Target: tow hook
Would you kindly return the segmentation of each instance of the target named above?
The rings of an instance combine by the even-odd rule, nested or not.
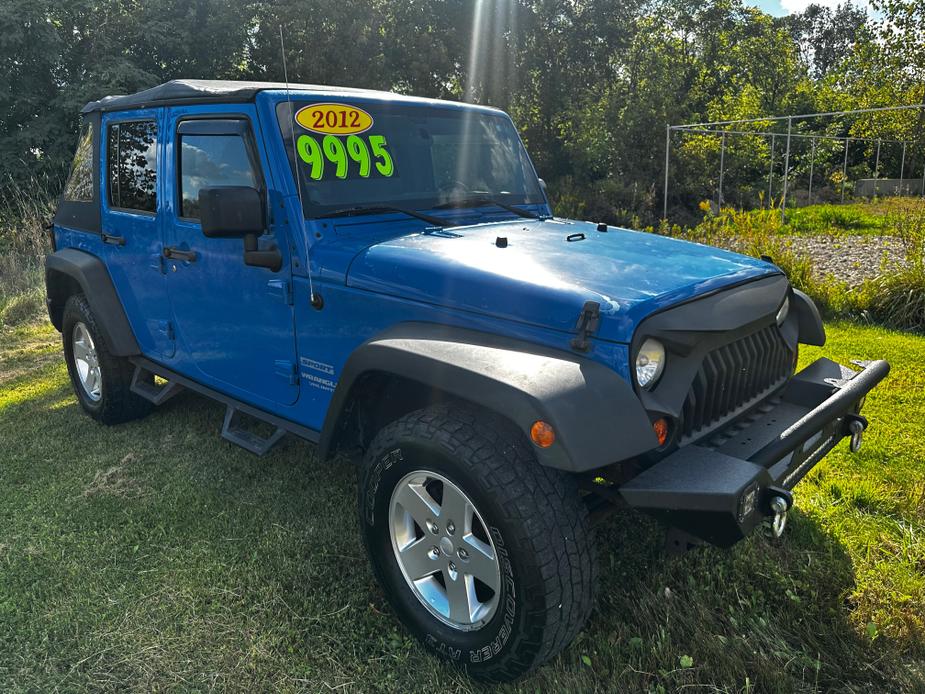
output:
[[[850,435],[850,441],[849,448],[852,453],[856,453],[860,450],[863,440],[863,434],[867,424],[866,418],[856,415],[849,415],[848,424],[848,428]]]
[[[780,496],[776,496],[771,501],[771,509],[774,515],[772,522],[772,531],[775,538],[779,538],[783,533],[786,526],[788,505],[786,500]]]
[[[772,487],[768,490],[771,494],[769,505],[772,516],[771,527],[774,538],[779,538],[783,533],[785,529],[787,520],[787,513],[793,504],[793,498],[791,492],[785,489]]]

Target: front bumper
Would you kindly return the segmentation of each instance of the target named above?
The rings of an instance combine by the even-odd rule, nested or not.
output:
[[[619,493],[628,505],[649,512],[676,528],[717,546],[730,546],[747,535],[767,516],[781,517],[781,505],[792,505],[791,490],[842,438],[853,435],[857,443],[868,422],[859,414],[864,398],[889,372],[889,364],[882,360],[859,363],[860,371],[855,371],[823,357],[794,376],[780,393],[744,418],[711,435],[708,440],[685,446],[647,469],[619,488]]]

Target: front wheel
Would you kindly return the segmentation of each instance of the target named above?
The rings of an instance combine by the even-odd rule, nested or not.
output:
[[[387,426],[376,436],[366,457],[359,493],[361,527],[372,565],[390,603],[405,626],[435,654],[467,669],[473,676],[492,681],[513,680],[553,657],[573,639],[586,620],[591,609],[595,567],[587,513],[572,476],[538,465],[525,438],[505,421],[489,413],[460,406],[438,406],[411,413]]]

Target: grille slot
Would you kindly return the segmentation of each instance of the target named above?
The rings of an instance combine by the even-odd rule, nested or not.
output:
[[[792,373],[792,354],[775,326],[771,325],[731,343],[721,346],[706,354],[693,380],[682,409],[682,439],[689,439],[706,433],[724,423],[784,383]]]

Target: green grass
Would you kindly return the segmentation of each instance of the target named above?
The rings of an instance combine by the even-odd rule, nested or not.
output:
[[[888,234],[890,227],[887,217],[880,208],[881,204],[876,211],[869,202],[843,205],[823,204],[789,210],[787,215],[790,232],[800,234],[832,234],[879,235]]]
[[[479,687],[428,656],[401,629],[370,573],[357,531],[354,495],[357,474],[347,463],[321,465],[309,444],[290,439],[261,460],[219,439],[222,408],[195,396],[181,396],[140,422],[107,429],[80,413],[70,390],[55,331],[41,322],[0,331],[0,691],[160,690],[399,691],[471,691]],[[788,532],[780,542],[758,534],[728,551],[705,549],[672,560],[661,554],[662,531],[653,521],[634,513],[621,513],[598,530],[602,571],[598,606],[586,630],[562,656],[529,678],[502,691],[673,691],[688,687],[701,691],[925,691],[925,426],[925,338],[841,323],[829,326],[829,345],[803,350],[803,363],[824,353],[836,359],[887,357],[895,365],[889,379],[870,397],[866,413],[874,421],[860,456],[849,456],[843,443],[799,486]]]
[[[798,208],[788,208],[786,224],[778,228],[779,233],[803,235],[820,235],[895,236],[902,237],[906,236],[904,228],[910,219],[921,220],[925,214],[925,200],[914,197],[888,197],[865,202],[841,204],[819,204]],[[749,214],[761,218],[768,211],[756,210]],[[770,212],[779,217],[779,209]]]

